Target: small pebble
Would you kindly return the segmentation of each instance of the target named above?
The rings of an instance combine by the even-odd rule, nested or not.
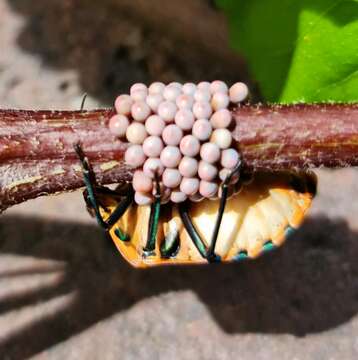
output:
[[[137,168],[143,165],[146,159],[146,157],[143,151],[142,146],[138,145],[132,145],[126,150],[125,155],[125,162],[130,166]]]
[[[210,122],[214,129],[221,128],[225,128],[229,127],[232,121],[232,115],[230,111],[226,109],[222,109],[217,111],[211,116]]]
[[[194,103],[194,98],[190,95],[184,94],[182,94],[178,96],[176,100],[176,104],[179,109],[187,109],[191,110]]]
[[[200,155],[202,159],[203,160],[209,163],[213,163],[217,162],[220,158],[220,153],[221,155],[220,149],[216,144],[209,142],[202,144],[200,151]]]
[[[182,192],[189,196],[193,195],[198,192],[200,183],[198,179],[196,178],[183,178],[180,184],[180,188],[181,192]]]
[[[235,168],[238,164],[240,159],[239,154],[235,149],[225,149],[227,150],[223,150],[221,156],[221,165],[225,168],[231,169]]]
[[[150,115],[151,111],[149,107],[146,102],[142,101],[137,101],[133,103],[131,110],[131,112],[133,119],[142,122],[144,122],[147,118]]]
[[[165,169],[162,176],[163,184],[168,187],[170,188],[174,188],[178,187],[181,181],[182,177],[177,169],[172,169],[169,168]]]
[[[139,192],[146,193],[151,191],[152,189],[153,183],[151,178],[145,175],[143,171],[137,169],[134,173],[132,181],[133,186],[134,190]]]
[[[129,142],[133,144],[142,144],[148,135],[145,127],[144,124],[136,122],[132,122],[128,127],[126,133],[126,137],[128,141]]]
[[[165,144],[175,146],[179,145],[180,142],[183,137],[183,131],[177,125],[171,124],[167,126],[166,126],[162,134],[162,138]]]
[[[170,195],[170,200],[175,203],[180,203],[184,202],[187,198],[187,195],[180,191],[173,190]]]
[[[212,97],[211,102],[212,107],[214,111],[217,111],[223,109],[227,109],[228,106],[230,102],[229,96],[225,93],[220,92],[216,92]]]
[[[226,93],[227,94],[229,90],[228,87],[225,82],[218,80],[214,80],[210,85],[210,90],[212,94],[218,93],[218,92],[222,93]]]
[[[218,185],[217,184],[213,182],[210,182],[203,180],[200,181],[199,191],[202,196],[206,198],[210,198],[214,197],[217,193],[218,189]]]
[[[182,139],[180,143],[180,150],[184,156],[194,157],[199,153],[200,149],[200,144],[198,139],[192,135],[187,135],[182,138]]]
[[[127,129],[129,125],[129,121],[127,117],[125,115],[117,114],[111,118],[109,122],[109,126],[110,132],[114,135],[118,137],[124,137],[126,133]]]
[[[149,136],[144,140],[143,145],[143,150],[146,156],[151,157],[159,157],[162,151],[164,146],[162,140],[159,136]]]
[[[182,110],[178,110],[175,116],[175,121],[176,125],[180,127],[183,130],[189,130],[193,127],[195,119],[193,114],[190,110],[186,109],[180,109]]]
[[[247,85],[241,82],[237,82],[239,83],[236,83],[232,86],[231,87],[229,91],[230,101],[234,103],[238,103],[246,99],[248,95],[249,91]]]
[[[194,124],[192,130],[192,134],[201,141],[205,141],[209,139],[211,135],[212,131],[212,126],[210,122],[206,119],[198,119]]]
[[[177,111],[177,107],[175,103],[173,102],[167,101],[163,101],[158,107],[158,115],[163,118],[164,121],[169,122],[173,121],[176,113]]]
[[[115,108],[117,113],[120,114],[125,115],[127,116],[131,114],[131,108],[133,104],[133,102],[132,98],[128,95],[121,95],[117,97],[115,101]]]
[[[146,160],[143,166],[143,170],[144,174],[152,179],[154,179],[156,174],[159,176],[161,176],[164,170],[164,166],[160,160],[159,158],[150,158]]]
[[[199,162],[198,173],[200,179],[208,181],[213,181],[217,175],[218,174],[218,170],[217,167],[203,160]]]
[[[211,106],[209,102],[195,102],[193,106],[193,112],[195,116],[197,119],[206,118],[210,118],[211,114],[212,114],[212,110]]]
[[[165,88],[165,84],[161,82],[155,82],[150,85],[148,90],[149,92],[149,94],[162,94]]]
[[[163,100],[163,98],[161,94],[149,94],[146,98],[146,102],[147,104],[153,112],[157,112],[158,108],[160,104]]]
[[[165,123],[163,119],[162,119],[157,115],[152,115],[148,117],[145,123],[145,128],[149,135],[159,136],[162,134],[166,124]]]
[[[219,146],[220,149],[225,149],[229,148],[232,142],[232,136],[230,131],[226,129],[217,129],[213,131],[213,132],[210,139],[211,142],[214,143]]]
[[[184,156],[181,161],[178,168],[180,173],[183,177],[189,177],[187,178],[193,177],[197,174],[198,170],[198,162],[195,158]]]
[[[181,152],[180,151],[178,147],[172,146],[166,146],[162,151],[160,155],[160,159],[163,165],[168,168],[176,168],[179,164],[182,158]]]
[[[153,202],[153,198],[151,194],[136,192],[135,193],[135,197],[134,195],[135,201],[136,203],[141,206],[145,206],[149,205]]]
[[[182,90],[183,94],[194,96],[195,92],[197,88],[197,86],[193,83],[186,83],[182,86]]]

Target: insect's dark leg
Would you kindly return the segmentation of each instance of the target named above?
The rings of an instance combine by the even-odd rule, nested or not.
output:
[[[102,191],[102,188],[100,188],[97,186],[94,174],[87,158],[84,154],[82,149],[80,145],[76,143],[75,149],[79,157],[82,164],[84,180],[86,186],[87,194],[86,198],[93,209],[95,213],[96,218],[99,225],[105,229],[108,229],[112,226],[117,222],[132,203],[134,199],[134,193],[132,189],[129,189],[128,193],[124,199],[118,204],[113,212],[107,220],[105,221],[102,216],[99,209],[99,204],[95,194],[96,194],[96,191]],[[119,232],[118,236],[123,241],[127,240],[127,236],[121,232]],[[108,193],[113,191],[108,188]],[[107,191],[103,190],[105,193]]]
[[[240,162],[234,170],[229,174],[223,183],[221,187],[222,193],[219,206],[218,215],[216,220],[214,230],[211,239],[210,247],[208,249],[204,243],[194,226],[188,212],[188,202],[179,205],[179,210],[180,216],[185,228],[193,242],[202,256],[208,260],[208,262],[214,262],[218,259],[215,253],[215,248],[220,227],[225,209],[226,204],[228,196],[229,185],[233,175],[240,172],[241,164]]]
[[[200,254],[203,258],[207,258],[207,249],[205,245],[197,231],[194,226],[188,212],[189,203],[187,200],[186,202],[179,204],[178,209],[179,207],[179,213],[184,226],[190,237]]]
[[[223,216],[225,209],[228,196],[228,192],[231,179],[237,172],[240,177],[241,160],[239,163],[233,170],[226,178],[223,182],[221,186],[221,194],[220,203],[219,207],[218,214],[215,225],[211,240],[210,246],[207,252],[207,258],[209,262],[215,261],[216,257],[215,252],[215,248]]]
[[[149,222],[148,229],[148,233],[147,242],[143,250],[145,256],[149,256],[154,255],[155,246],[159,221],[161,205],[161,194],[159,182],[158,177],[155,180],[155,198],[154,202],[151,206]]]

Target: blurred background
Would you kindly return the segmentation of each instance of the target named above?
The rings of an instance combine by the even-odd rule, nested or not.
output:
[[[336,171],[319,170],[319,193],[305,224],[282,248],[255,261],[224,266],[162,268],[139,271],[128,266],[87,213],[80,192],[39,199],[11,208],[0,217],[0,359],[233,359],[353,359],[358,357],[358,198],[358,172],[352,168]],[[115,96],[126,91],[133,82],[223,80],[228,82],[243,81],[250,83],[256,100],[261,98],[257,82],[250,76],[244,57],[230,49],[226,18],[211,1],[107,0],[96,2],[85,0],[46,1],[0,0],[0,107],[28,109],[79,109],[83,94],[88,93],[85,109],[111,106]]]

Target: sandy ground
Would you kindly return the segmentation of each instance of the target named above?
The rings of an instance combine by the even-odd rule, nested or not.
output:
[[[0,219],[0,359],[260,359],[354,359],[358,357],[358,223],[358,171],[349,169],[338,171],[319,171],[319,194],[305,224],[282,248],[253,262],[226,266],[167,268],[140,271],[130,268],[115,251],[113,246],[85,211],[80,192],[32,201],[9,210]],[[128,1],[107,1],[96,5],[86,1],[56,1],[0,0],[0,107],[78,109],[83,92],[90,93],[86,108],[108,105],[115,94],[126,89],[132,81],[204,79],[208,78],[245,79],[245,72],[238,57],[225,61],[208,46],[202,48],[187,38],[155,29],[152,18],[145,18],[145,11],[138,14]],[[213,23],[222,21],[211,8],[204,4],[205,10]]]

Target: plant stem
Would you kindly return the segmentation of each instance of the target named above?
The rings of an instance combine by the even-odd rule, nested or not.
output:
[[[0,110],[0,212],[8,207],[39,196],[73,190],[83,186],[83,182],[80,165],[73,148],[74,144],[80,142],[85,153],[92,163],[99,184],[106,184],[131,180],[132,170],[124,164],[123,156],[128,144],[118,140],[109,131],[107,125],[114,110],[74,111],[28,111]],[[235,120],[233,136],[242,155],[245,169],[251,171],[295,170],[319,167],[345,167],[358,165],[358,104],[328,104],[306,105],[301,104],[288,106],[270,105],[247,105],[232,109]]]

